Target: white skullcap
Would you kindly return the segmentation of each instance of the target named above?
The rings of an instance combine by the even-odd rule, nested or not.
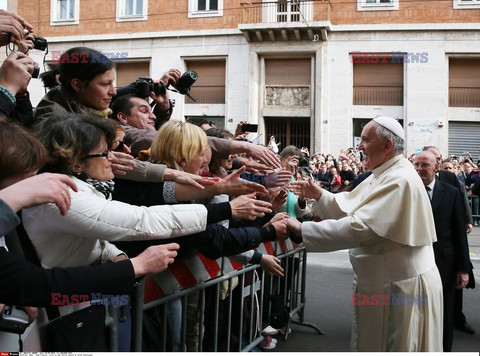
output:
[[[400,138],[404,141],[405,141],[405,133],[403,128],[399,122],[393,118],[385,116],[381,116],[373,119],[373,121],[387,129]]]

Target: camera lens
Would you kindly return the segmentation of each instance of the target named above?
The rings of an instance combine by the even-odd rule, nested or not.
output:
[[[184,94],[189,92],[190,88],[195,82],[198,78],[197,72],[193,71],[188,71],[190,72],[186,72],[181,75],[177,82],[176,88],[180,93]]]

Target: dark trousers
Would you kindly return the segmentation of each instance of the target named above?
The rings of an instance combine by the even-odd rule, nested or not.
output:
[[[466,318],[463,312],[463,289],[456,289],[455,294],[455,302],[454,317],[454,321],[455,325],[460,326],[464,325],[466,322]]]
[[[450,283],[442,283],[443,290],[444,304],[444,319],[443,342],[443,352],[449,352],[452,350],[453,338],[454,317],[455,303],[455,280]]]

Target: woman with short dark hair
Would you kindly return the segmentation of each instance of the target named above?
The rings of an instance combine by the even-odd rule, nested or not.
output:
[[[109,59],[99,52],[93,49],[85,47],[74,47],[62,54],[59,60],[59,66],[57,70],[51,72],[53,76],[59,74],[59,81],[61,85],[50,90],[39,103],[35,111],[34,118],[35,124],[55,114],[69,112],[76,113],[89,112],[105,118],[111,113],[109,106],[112,99],[116,94],[114,83],[115,74],[113,68],[113,64]],[[48,80],[48,73],[44,75]]]

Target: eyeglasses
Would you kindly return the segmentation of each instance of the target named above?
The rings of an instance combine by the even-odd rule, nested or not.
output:
[[[82,158],[83,159],[96,158],[105,157],[103,158],[108,158],[110,151],[107,150],[107,151],[100,153],[87,155]]]

